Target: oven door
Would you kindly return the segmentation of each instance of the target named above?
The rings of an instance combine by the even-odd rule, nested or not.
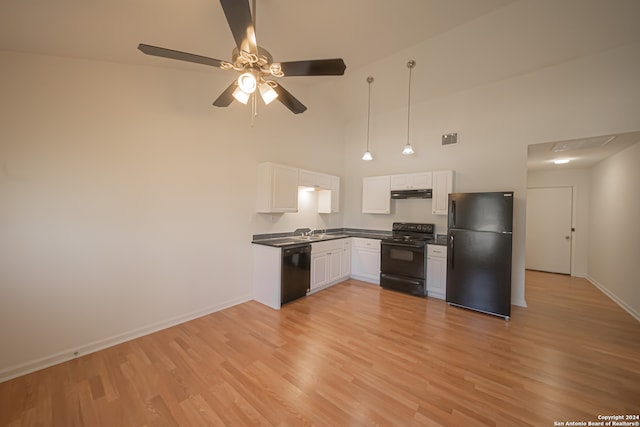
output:
[[[426,244],[422,243],[408,243],[388,242],[382,241],[381,246],[381,273],[390,274],[419,279],[426,279]]]

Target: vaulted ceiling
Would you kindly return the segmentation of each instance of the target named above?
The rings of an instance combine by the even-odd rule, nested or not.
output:
[[[272,53],[276,60],[288,60],[341,57],[346,60],[348,72],[465,25],[472,27],[481,16],[495,14],[500,31],[492,33],[496,56],[518,49],[526,52],[526,68],[531,70],[640,39],[640,29],[636,22],[640,12],[640,2],[633,0],[351,0],[300,1],[296,0],[257,0],[256,9],[258,43]],[[219,2],[215,0],[93,0],[9,0],[0,3],[0,50],[25,52],[156,66],[178,67],[211,72],[207,67],[144,56],[135,48],[141,42],[227,60],[234,43]],[[495,60],[492,54],[487,60]]]
[[[136,50],[137,44],[143,42],[221,59],[230,59],[234,42],[218,0],[113,0],[105,1],[67,0],[11,0],[0,3],[0,49],[129,63],[191,68],[199,66],[147,58]],[[289,60],[331,57],[343,57],[350,68],[359,67],[426,39],[433,37],[513,2],[513,0],[407,0],[394,1],[348,0],[299,1],[295,0],[257,0],[255,13],[258,42],[279,60]]]
[[[419,52],[417,70],[428,77],[428,87],[420,88],[421,82],[416,82],[416,93],[423,97],[438,96],[534,71],[599,52],[640,41],[640,0],[332,0],[312,1],[288,0],[256,0],[256,26],[258,43],[271,52],[275,61],[342,57],[347,65],[346,74],[366,70],[367,66],[402,51],[411,53],[414,46],[429,46]],[[144,55],[137,49],[138,43],[151,44],[225,60],[230,59],[234,42],[219,0],[7,0],[0,3],[0,50],[22,52],[151,66],[178,68],[199,72],[216,73],[221,72],[206,66]],[[327,77],[296,79],[295,84],[313,84]],[[394,105],[394,99],[387,99],[388,105]]]

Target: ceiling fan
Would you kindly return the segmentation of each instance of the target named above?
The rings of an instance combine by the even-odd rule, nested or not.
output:
[[[140,43],[138,47],[145,54],[207,65],[226,70],[234,70],[241,75],[231,83],[212,104],[218,107],[228,107],[234,99],[246,104],[253,95],[252,103],[255,116],[256,100],[255,91],[259,92],[266,105],[276,99],[295,114],[303,113],[308,108],[272,78],[295,76],[343,75],[346,68],[345,62],[341,58],[278,62],[274,62],[270,53],[265,49],[257,45],[255,31],[255,0],[250,7],[249,0],[219,0],[236,43],[232,53],[232,61],[227,61]]]

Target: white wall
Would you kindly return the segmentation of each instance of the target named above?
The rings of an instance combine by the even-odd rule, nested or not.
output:
[[[528,172],[527,177],[527,188],[556,187],[571,187],[573,191],[573,215],[572,224],[575,229],[572,240],[571,271],[571,275],[581,277],[587,276],[587,252],[589,245],[589,228],[590,196],[590,170],[585,168],[571,169],[565,169],[559,166],[558,170],[541,170]]]
[[[342,132],[322,96],[288,82],[285,86],[310,108],[304,115],[295,116],[278,103],[260,109],[254,127],[250,127],[249,109],[236,103],[224,111],[210,104],[228,84],[229,76],[142,67],[50,57],[0,52],[0,235],[0,380],[48,364],[70,358],[75,350],[82,353],[251,298],[251,235],[278,227],[255,212],[256,163],[269,160],[340,175],[342,168]],[[303,207],[304,215],[286,220],[286,227],[307,226],[310,221],[322,222],[310,207]],[[340,214],[325,221],[342,224]]]
[[[588,278],[627,310],[640,320],[640,282],[638,278],[638,263],[640,259],[640,225],[637,220],[640,216],[640,142],[601,162],[592,168],[591,179],[590,232],[588,259]]]
[[[361,70],[350,70],[340,82],[306,88],[287,82],[286,87],[310,108],[296,117],[280,105],[262,109],[254,127],[249,126],[248,108],[235,104],[223,111],[210,104],[227,85],[229,76],[0,52],[0,247],[0,379],[105,345],[250,298],[251,293],[250,242],[251,234],[290,230],[324,218],[306,209],[301,215],[275,217],[254,213],[257,162],[272,161],[339,175],[343,178],[342,213],[326,222],[348,226],[387,229],[394,220],[434,220],[442,233],[445,219],[431,217],[425,201],[408,201],[388,217],[360,214],[361,180],[363,176],[441,169],[456,170],[456,191],[514,190],[516,194],[514,246],[513,303],[524,305],[524,245],[527,144],[638,130],[640,113],[640,44],[629,45],[557,66],[447,95],[415,94],[411,134],[417,155],[409,159],[399,154],[406,137],[406,107],[390,105],[375,110],[372,125],[373,163],[361,162],[366,132],[366,75],[387,83],[374,88],[373,103],[383,104],[405,90],[406,60],[419,60],[413,76],[422,88],[439,83],[427,77],[435,40],[411,48]],[[440,135],[458,131],[459,146],[441,147]],[[609,281],[608,266],[594,270],[593,278]],[[346,114],[339,118],[337,105],[328,103],[338,93]],[[638,298],[625,290],[620,298]],[[475,24],[464,37],[474,37]]]
[[[414,80],[437,86],[437,81],[429,80],[429,62],[439,58],[424,58],[424,52],[434,51],[431,40],[349,75],[344,84],[349,86],[353,99],[362,98],[361,115],[348,121],[346,132],[346,159],[352,164],[345,170],[346,194],[345,225],[387,229],[390,223],[408,216],[429,220],[431,216],[419,214],[416,207],[411,214],[377,215],[362,214],[360,198],[363,176],[385,175],[406,171],[452,169],[456,171],[455,192],[514,190],[515,194],[512,303],[525,305],[524,273],[526,170],[527,148],[529,144],[638,130],[640,123],[640,44],[629,45],[559,65],[445,96],[430,98],[416,92],[414,99],[422,100],[412,105],[412,144],[418,155],[408,158],[399,154],[406,140],[406,108],[373,108],[370,148],[374,156],[373,162],[359,161],[366,143],[366,75],[372,75],[379,82],[387,82],[372,88],[372,103],[384,104],[406,85],[406,60],[423,57],[414,70]],[[458,146],[441,146],[441,134],[457,131],[460,142]],[[402,82],[394,85],[388,82]]]

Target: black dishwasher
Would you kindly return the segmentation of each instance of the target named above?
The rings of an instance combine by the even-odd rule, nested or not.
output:
[[[306,244],[293,247],[282,248],[282,267],[281,290],[281,304],[284,304],[306,295],[310,288],[310,272],[311,244]]]

